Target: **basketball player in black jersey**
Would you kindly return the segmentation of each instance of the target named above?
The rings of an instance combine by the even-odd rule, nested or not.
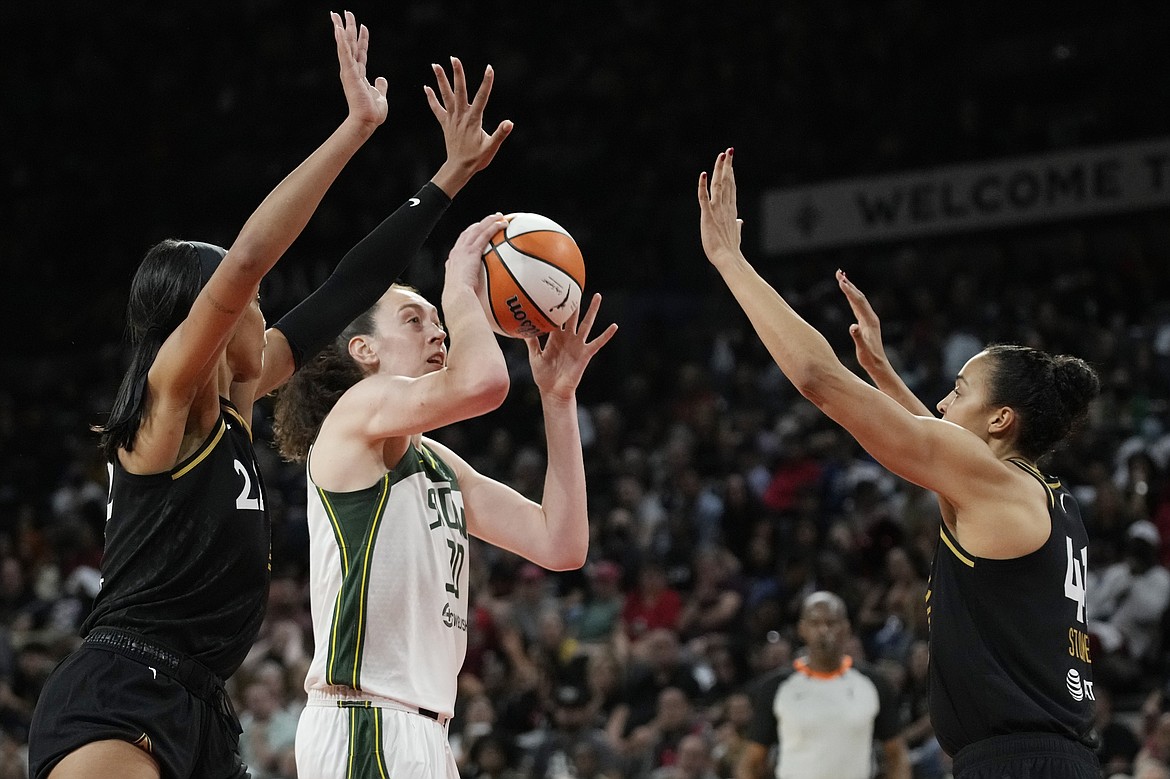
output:
[[[1080,359],[1014,346],[990,346],[963,366],[952,392],[938,404],[939,420],[889,372],[874,371],[876,388],[846,369],[822,335],[802,319],[750,265],[741,252],[731,149],[719,155],[709,180],[705,172],[699,178],[702,241],[706,255],[728,285],[782,371],[805,397],[850,432],[871,455],[894,473],[939,495],[943,521],[927,600],[931,646],[930,707],[935,732],[943,748],[954,757],[954,779],[1087,779],[1100,776],[1094,751],[1092,669],[1085,623],[1086,534],[1074,499],[1058,480],[1040,474],[1035,462],[1058,444],[1085,413],[1100,384],[1094,371]],[[865,320],[853,330],[863,367],[875,364],[864,344]],[[858,295],[839,271],[838,280],[857,310]]]
[[[202,243],[166,239],[148,252],[133,280],[127,318],[134,354],[101,438],[111,478],[101,590],[82,629],[83,644],[57,667],[41,693],[30,731],[29,758],[31,777],[215,778],[247,775],[238,753],[239,724],[222,684],[240,665],[256,636],[265,611],[269,571],[269,528],[265,493],[252,446],[250,424],[254,400],[285,382],[293,371],[376,299],[413,257],[456,192],[492,159],[512,126],[505,121],[490,135],[482,130],[482,116],[493,78],[490,68],[470,105],[461,64],[452,57],[454,89],[436,65],[443,101],[426,87],[428,101],[443,130],[448,158],[433,179],[344,257],[326,283],[266,333],[258,299],[259,283],[301,231],[339,171],[387,117],[386,79],[366,79],[368,31],[348,13],[331,16],[349,115],[323,145],[278,185],[247,221],[229,250]]]

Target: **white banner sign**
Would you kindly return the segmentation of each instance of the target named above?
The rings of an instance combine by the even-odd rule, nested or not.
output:
[[[1062,219],[1153,208],[1170,204],[1170,137],[1142,142],[913,172],[875,178],[845,180],[808,187],[769,191],[762,197],[763,252],[773,254]]]

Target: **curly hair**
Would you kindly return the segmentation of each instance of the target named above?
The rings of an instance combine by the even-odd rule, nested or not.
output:
[[[300,368],[277,394],[274,411],[274,438],[280,455],[285,461],[304,463],[326,417],[343,394],[366,376],[348,352],[349,341],[355,336],[373,334],[376,328],[375,315],[381,299],[351,322],[333,342]],[[416,288],[396,282],[391,288],[417,292]]]
[[[1095,370],[1082,359],[1067,355],[1054,355],[1026,346],[998,344],[987,347],[985,351],[993,361],[990,376],[989,400],[992,404],[1009,406],[1017,412],[1021,421],[1017,447],[1026,458],[1036,460],[1051,452],[1071,432],[1085,420],[1090,404],[1100,392],[1100,380]]]
[[[305,463],[311,445],[315,439],[325,418],[342,394],[364,377],[362,371],[349,355],[346,346],[333,342],[293,375],[286,385],[278,391],[274,411],[274,439],[282,459],[291,462]]]

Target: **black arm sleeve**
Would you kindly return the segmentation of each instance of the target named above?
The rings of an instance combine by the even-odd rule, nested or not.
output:
[[[312,358],[358,316],[372,306],[409,265],[451,202],[450,197],[429,181],[416,195],[401,206],[348,252],[323,284],[272,326],[283,333],[289,343],[296,368]]]

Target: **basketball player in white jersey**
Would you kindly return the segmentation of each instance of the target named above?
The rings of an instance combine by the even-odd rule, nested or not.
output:
[[[424,436],[426,432],[497,409],[510,389],[503,354],[477,297],[482,249],[505,221],[496,213],[465,229],[449,255],[441,301],[446,327],[437,309],[413,289],[396,284],[286,387],[277,404],[277,440],[285,458],[307,461],[313,623],[316,650],[306,682],[309,697],[297,735],[297,766],[301,779],[458,776],[445,728],[454,712],[457,675],[465,656],[468,606],[468,536],[480,538],[555,571],[583,565],[588,547],[586,488],[575,393],[587,363],[618,329],[614,323],[589,342],[601,298],[597,294],[579,323],[576,314],[541,345],[536,338],[527,341],[533,378],[540,392],[549,462],[541,505],[475,470],[453,451]]]

